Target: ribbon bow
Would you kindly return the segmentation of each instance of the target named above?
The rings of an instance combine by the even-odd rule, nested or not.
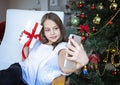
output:
[[[88,32],[88,25],[80,25],[80,32],[84,32],[84,30],[87,34]]]

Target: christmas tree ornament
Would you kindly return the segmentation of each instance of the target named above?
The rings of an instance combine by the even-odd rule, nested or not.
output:
[[[80,25],[80,30],[82,43],[84,43],[86,39],[88,36],[88,31],[89,33],[88,26],[89,25]]]
[[[120,66],[120,52],[114,52],[116,53],[112,54],[111,59],[111,63],[116,67]]]
[[[119,67],[120,65],[120,55],[119,44],[119,40],[117,40],[116,52],[114,52],[111,56],[111,62],[115,67]]]
[[[85,12],[84,14],[83,11],[80,15],[80,16],[82,19],[86,18]]]
[[[79,9],[83,8],[83,3],[80,1],[78,4],[78,8],[81,8]]]
[[[98,62],[100,62],[100,58],[98,54],[97,55],[95,51],[94,50],[90,56],[89,55],[90,68],[93,70],[97,70],[98,68]]]
[[[88,79],[88,73],[87,66],[84,66],[82,71],[83,77]]]
[[[102,10],[104,7],[102,3],[100,3],[98,7],[99,10]]]
[[[95,4],[92,4],[90,8],[92,9],[90,10],[95,10],[96,8]]]
[[[81,37],[82,42],[84,43],[86,39],[86,37],[87,36],[83,35]]]
[[[111,49],[111,53],[115,53],[116,51],[115,47],[114,49]]]
[[[95,33],[97,30],[95,27],[92,27],[92,33]]]
[[[88,33],[89,32],[88,27],[89,29],[88,24],[86,25],[84,25],[80,24],[80,32],[84,32]]]
[[[93,23],[96,24],[100,24],[101,20],[101,17],[99,17],[99,13],[98,15],[97,13],[93,20]]]
[[[83,69],[82,73],[85,75],[88,75],[87,66],[84,66]]]
[[[109,7],[111,10],[117,10],[118,4],[114,1],[116,0],[114,0]]]
[[[76,27],[77,26],[78,26],[80,21],[79,17],[75,16],[73,16],[71,20],[71,24]]]

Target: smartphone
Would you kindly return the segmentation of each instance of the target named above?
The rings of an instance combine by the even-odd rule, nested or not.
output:
[[[79,44],[81,43],[81,36],[74,34],[70,34],[68,38],[68,45],[69,44],[73,45],[70,41],[69,39],[72,38]],[[65,59],[64,63],[64,67],[70,69],[76,68],[75,67],[75,62]],[[73,57],[67,53],[66,52],[66,56],[71,57]],[[67,50],[68,50],[68,49],[67,48]]]

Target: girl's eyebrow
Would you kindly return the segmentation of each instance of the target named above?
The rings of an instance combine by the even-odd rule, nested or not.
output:
[[[53,28],[58,27],[56,24],[55,26],[51,27]],[[47,28],[51,28],[49,27],[43,27],[47,29]]]

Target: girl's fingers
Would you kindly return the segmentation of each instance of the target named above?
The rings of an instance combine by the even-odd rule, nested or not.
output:
[[[73,61],[77,62],[76,61],[76,58],[74,57],[70,57],[66,56],[66,59]]]
[[[68,44],[67,46],[68,50],[69,50],[73,51],[77,49],[72,45]]]
[[[79,43],[78,43],[73,39],[71,37],[70,41],[73,45],[74,47],[78,48],[79,47]]]
[[[83,47],[82,43],[80,44],[79,44],[72,39],[70,39],[70,42],[73,44],[68,44],[68,49],[67,53],[73,57],[66,56],[67,59],[78,63],[82,65],[85,65],[87,63],[88,59],[87,55]]]
[[[23,37],[23,30],[19,36],[19,40],[20,42],[22,35]]]

